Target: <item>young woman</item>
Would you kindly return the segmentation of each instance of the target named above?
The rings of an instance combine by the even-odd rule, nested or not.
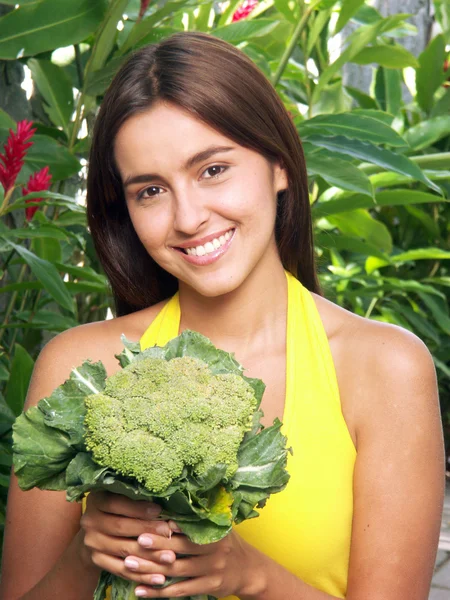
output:
[[[67,503],[63,493],[19,490],[13,478],[9,500],[2,583],[2,600],[89,600],[101,568],[140,583],[135,595],[152,598],[188,596],[205,593],[220,598],[250,600],[427,600],[439,534],[444,482],[444,458],[435,373],[430,353],[419,339],[405,329],[356,316],[323,298],[316,278],[306,172],[300,142],[292,122],[272,87],[244,54],[222,41],[199,33],[183,33],[138,51],[119,72],[104,99],[94,134],[88,184],[88,218],[95,245],[113,289],[117,318],[75,328],[56,337],[40,353],[30,387],[27,407],[34,404],[66,379],[71,369],[85,359],[102,360],[110,375],[119,369],[114,355],[121,350],[120,333],[146,346],[164,343],[188,327],[209,337],[216,346],[234,353],[250,377],[261,377],[267,386],[262,404],[265,425],[280,417],[294,452],[287,465],[292,477],[286,489],[270,499],[259,518],[241,524],[221,542],[201,547],[191,543],[170,524],[158,521],[156,505],[107,494],[90,494],[83,517],[80,506]],[[161,591],[151,587],[171,575],[188,578]]]

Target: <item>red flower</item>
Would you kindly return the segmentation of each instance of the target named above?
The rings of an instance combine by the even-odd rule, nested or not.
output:
[[[232,18],[232,22],[236,22],[247,17],[254,9],[258,4],[258,0],[244,0],[243,4],[235,11]]]
[[[17,132],[15,133],[10,129],[8,140],[4,147],[5,154],[0,154],[0,182],[5,190],[5,194],[13,187],[16,179],[24,163],[24,159],[27,150],[33,143],[28,141],[35,133],[36,129],[31,129],[32,122],[24,120],[17,123]]]
[[[24,196],[30,193],[48,190],[51,182],[52,176],[48,172],[50,167],[46,166],[39,171],[31,175],[27,184],[22,191],[22,195]],[[37,210],[39,206],[33,206],[25,209],[26,220],[30,221]],[[42,198],[34,198],[26,200],[26,203],[37,202],[42,201]]]
[[[150,2],[150,0],[141,0],[141,5],[138,19],[141,20],[144,15],[147,9]]]

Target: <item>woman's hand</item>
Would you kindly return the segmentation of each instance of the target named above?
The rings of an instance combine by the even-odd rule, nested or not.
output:
[[[88,567],[94,565],[115,575],[137,581],[135,577],[129,577],[130,571],[125,566],[123,559],[131,555],[147,559],[147,552],[138,544],[137,539],[141,534],[151,534],[156,539],[170,538],[172,532],[167,522],[156,520],[161,511],[161,506],[150,502],[132,500],[121,495],[104,492],[97,492],[88,494],[86,506],[86,510],[81,519],[80,524],[84,534],[83,560]],[[153,553],[154,560],[161,559],[157,553]]]
[[[232,532],[218,542],[204,545],[193,544],[185,535],[176,534],[170,538],[148,533],[140,534],[138,541],[141,551],[127,557],[124,561],[126,577],[144,585],[139,585],[135,591],[136,596],[152,598],[159,598],[191,596],[198,594],[208,594],[218,597],[224,597],[230,595],[245,596],[257,571],[250,565],[256,563],[256,550],[244,541],[236,532]],[[162,589],[155,589],[149,586],[156,583],[163,584],[166,577],[176,577],[189,578]],[[176,525],[170,521],[171,530],[177,531]],[[177,555],[189,555],[178,558]]]

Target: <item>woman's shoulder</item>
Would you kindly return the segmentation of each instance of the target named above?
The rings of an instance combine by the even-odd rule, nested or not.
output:
[[[115,356],[123,350],[121,339],[122,334],[131,341],[138,341],[164,305],[166,300],[155,305],[128,315],[91,323],[79,325],[63,332],[54,337],[44,346],[37,359],[30,384],[27,402],[28,406],[34,404],[41,398],[49,394],[69,377],[72,369],[80,365],[87,360],[94,362],[102,361],[109,376],[121,368]]]
[[[323,323],[329,342],[337,377],[343,413],[355,441],[359,432],[368,427],[384,426],[393,418],[398,418],[404,413],[430,409],[435,409],[437,398],[436,375],[432,356],[424,342],[412,332],[396,325],[367,318],[357,315],[320,296],[312,294]]]

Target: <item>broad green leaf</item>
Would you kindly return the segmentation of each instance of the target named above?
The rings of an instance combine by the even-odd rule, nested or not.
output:
[[[27,239],[43,237],[47,237],[60,240],[67,240],[69,236],[67,232],[63,229],[50,224],[46,225],[42,225],[39,227],[34,229],[30,228],[22,228],[12,229],[7,232],[2,232],[2,236],[7,239],[15,238],[22,239]]]
[[[342,0],[341,7],[339,13],[339,17],[334,30],[334,35],[340,32],[343,28],[348,22],[358,11],[364,4],[365,0]]]
[[[34,365],[33,359],[21,345],[16,343],[14,347],[14,356],[11,364],[10,375],[7,386],[5,399],[7,404],[17,417],[22,412],[30,380]]]
[[[431,248],[414,249],[391,256],[391,260],[396,263],[419,260],[450,260],[450,252],[439,248],[429,247]]]
[[[343,136],[329,137],[318,135],[310,135],[306,139],[311,143],[321,148],[325,148],[331,151],[343,153],[358,159],[379,165],[385,169],[393,171],[407,176],[415,180],[422,182],[436,191],[441,191],[424,174],[420,168],[415,163],[405,156],[380,147],[370,143],[357,140],[351,140]],[[450,116],[448,119],[450,124]]]
[[[21,327],[25,328],[45,330],[51,332],[61,332],[78,325],[77,321],[75,319],[62,315],[55,311],[51,311],[40,309],[36,313],[26,310],[16,313],[16,317]],[[64,285],[68,290],[67,284]]]
[[[23,197],[17,201],[8,205],[3,214],[6,214],[14,210],[22,210],[29,206],[44,206],[46,205],[61,206],[75,212],[85,214],[85,209],[74,201],[74,199],[68,196],[48,191],[41,192],[34,192]],[[40,202],[33,203],[34,198],[42,198]],[[27,200],[31,201],[28,203],[25,201]]]
[[[372,175],[369,177],[374,188],[386,188],[396,186],[404,186],[404,184],[408,185],[410,182],[410,178],[391,171],[389,172],[383,172]],[[450,171],[423,169],[424,175],[430,180],[435,182],[440,181],[450,180]]]
[[[428,213],[421,209],[416,206],[410,205],[405,206],[406,211],[410,214],[423,225],[424,230],[428,231],[431,240],[437,240],[440,236],[440,229],[438,224]]]
[[[433,316],[436,322],[442,330],[448,335],[450,335],[450,319],[448,315],[448,308],[445,302],[440,303],[433,297],[427,294],[419,292],[418,294],[422,300]],[[450,253],[448,253],[449,257],[450,259]]]
[[[450,115],[436,117],[423,121],[407,130],[404,135],[405,140],[408,142],[412,149],[416,151],[424,149],[434,144],[434,143],[450,134]]]
[[[2,436],[11,429],[16,417],[16,415],[10,407],[6,402],[2,395],[0,395],[0,436]],[[6,378],[9,379],[9,372]],[[3,381],[5,378],[2,378]]]
[[[307,170],[309,176],[319,175],[328,183],[332,186],[336,186],[348,190],[362,193],[372,197],[373,191],[369,179],[357,167],[346,161],[321,155],[320,153],[316,153],[307,156]]]
[[[8,113],[7,113],[2,109],[0,109],[0,128],[6,129],[7,130],[11,129],[15,130],[16,128],[16,123]]]
[[[430,113],[430,117],[435,117],[443,115],[448,115],[450,112],[450,87],[448,87],[445,92],[435,103]]]
[[[215,17],[214,10],[214,2],[210,1],[200,5],[197,15],[195,19],[195,27],[196,31],[208,32],[210,28],[209,25],[210,19]]]
[[[296,13],[299,8],[299,6],[289,0],[274,0],[274,5],[277,10],[282,13],[285,18],[292,23],[295,24],[297,23],[297,17]],[[325,12],[324,10],[320,12]]]
[[[56,239],[49,238],[45,237],[37,237],[32,240],[32,244],[31,249],[39,258],[43,259],[52,263],[62,260],[62,251],[60,242]]]
[[[433,106],[434,93],[445,80],[447,76],[443,69],[444,62],[446,57],[445,44],[444,36],[440,34],[435,37],[418,57],[420,66],[416,71],[416,79],[417,101],[419,105],[425,112],[429,113]]]
[[[42,283],[35,281],[30,282],[19,282],[8,284],[9,285],[0,286],[0,294],[14,292],[16,291],[19,292],[27,290],[38,290],[43,289]]]
[[[353,112],[349,112],[332,115],[321,115],[305,121],[301,122],[296,121],[298,131],[301,137],[307,139],[307,136],[315,134],[330,136],[343,135],[349,138],[370,142],[377,144],[385,144],[397,147],[405,147],[406,143],[398,133],[389,126],[384,124],[378,119],[361,114],[353,114]]]
[[[315,203],[312,208],[312,216],[316,219],[336,214],[343,213],[356,209],[363,208],[375,208],[378,206],[391,206],[408,205],[439,202],[447,202],[442,196],[438,196],[427,193],[414,190],[404,189],[385,191],[379,192],[375,194],[375,202],[365,195],[357,194],[350,195],[340,198],[323,202],[320,201]]]
[[[349,95],[357,102],[361,108],[366,109],[377,109],[378,107],[377,103],[372,97],[358,89],[350,86],[345,86],[344,88]]]
[[[408,320],[418,334],[425,337],[433,340],[436,344],[440,343],[439,335],[435,328],[432,326],[427,317],[404,305],[398,302],[393,302],[391,299],[391,303],[395,310]]]
[[[398,114],[402,105],[402,86],[401,75],[399,71],[390,69],[386,69],[383,67],[379,67],[376,73],[375,95],[378,103],[383,110],[394,115]]]
[[[30,147],[25,158],[25,163],[32,169],[37,171],[48,165],[54,182],[55,181],[65,179],[77,173],[81,168],[80,161],[64,147],[50,137],[36,134],[33,138],[33,146]]]
[[[389,254],[392,250],[392,239],[388,228],[381,222],[374,219],[366,210],[358,209],[345,213],[345,215],[338,214],[327,217],[328,221],[335,226],[345,235],[362,239],[370,244],[374,245],[382,251]]]
[[[326,10],[321,10],[315,13],[315,16],[311,27],[310,27],[307,44],[307,49],[306,51],[309,56],[317,42],[321,33],[329,20],[332,13],[331,9]],[[292,20],[296,25],[297,19]]]
[[[235,44],[246,41],[253,38],[262,37],[273,31],[273,30],[278,24],[280,22],[274,19],[263,18],[259,18],[254,20],[243,19],[243,20],[221,27],[212,30],[212,35],[230,43]]]
[[[104,65],[114,46],[117,34],[117,26],[122,17],[130,0],[112,0],[104,19],[100,26],[99,30],[97,31],[91,57],[87,66],[87,72],[93,72],[101,69]]]
[[[0,19],[0,59],[13,60],[21,57],[34,55],[57,48],[81,42],[94,32],[104,16],[106,5],[105,0],[42,0],[18,8]]]
[[[378,35],[383,29],[385,21],[381,20],[372,25],[362,26],[348,36],[346,40],[347,46],[337,60],[336,60],[323,71],[315,88],[311,99],[313,104],[316,103],[322,90],[331,80],[338,71],[364,48],[375,40]]]
[[[86,94],[90,96],[95,96],[103,94],[110,84],[122,64],[127,60],[128,56],[115,56],[103,67],[96,71],[89,70],[86,75],[85,88]]]
[[[315,235],[315,244],[319,247],[326,249],[336,249],[340,251],[351,252],[367,256],[374,256],[387,261],[389,264],[389,257],[381,252],[381,250],[376,246],[357,238],[345,235],[335,234],[328,232],[323,232]]]
[[[73,111],[73,97],[72,84],[66,72],[60,67],[47,60],[40,60],[33,58],[26,63],[31,71],[33,79],[44,99],[45,103],[44,107],[49,117],[53,124],[67,131]]]
[[[351,61],[351,62],[362,65],[374,63],[387,68],[400,69],[408,67],[418,67],[419,64],[416,58],[402,46],[398,45],[374,45],[362,49]]]
[[[135,24],[128,37],[120,48],[119,52],[123,55],[140,43],[151,33],[153,29],[158,27],[165,20],[174,16],[175,13],[198,3],[187,0],[169,0],[160,8],[156,10],[150,15]]]
[[[54,265],[47,261],[40,258],[28,250],[9,241],[9,243],[23,259],[38,280],[42,283],[44,287],[57,303],[71,312],[74,313],[74,306],[73,301],[58,273]]]
[[[393,122],[396,117],[388,112],[375,108],[373,109],[357,108],[353,109],[351,114],[361,115],[375,119],[390,127],[392,127]]]

